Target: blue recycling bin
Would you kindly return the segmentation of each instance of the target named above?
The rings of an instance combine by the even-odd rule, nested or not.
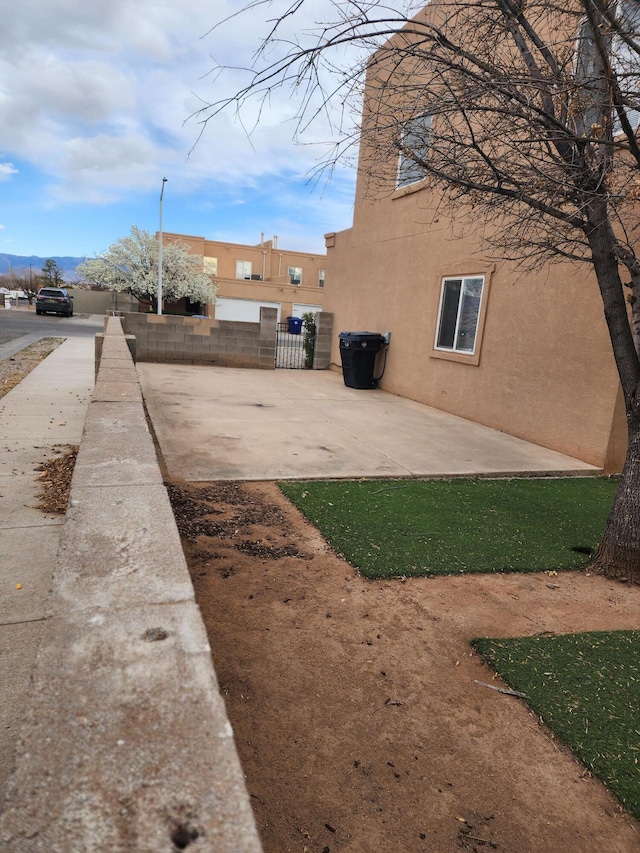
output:
[[[294,334],[298,335],[301,334],[303,322],[301,318],[295,317],[288,317],[288,331],[290,334]]]

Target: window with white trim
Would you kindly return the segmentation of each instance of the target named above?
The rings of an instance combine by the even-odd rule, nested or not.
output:
[[[302,275],[302,268],[298,267],[290,266],[288,268],[288,273],[290,280],[291,284],[296,285],[301,285]]]
[[[319,270],[318,275],[318,287],[320,288],[324,288],[325,282],[325,270]]]
[[[577,88],[571,112],[575,125],[576,134],[587,135],[591,133],[591,127],[602,124],[604,112],[607,105],[602,103],[602,88],[599,84],[603,77],[604,73],[602,61],[591,24],[588,18],[584,17],[579,21],[574,60],[574,76]]]
[[[430,140],[432,120],[431,115],[423,114],[410,119],[404,124],[398,146],[400,150],[397,169],[396,188],[401,188],[423,180],[428,175],[424,163],[428,155]]]
[[[619,85],[626,103],[624,111],[632,129],[637,129],[640,124],[640,58],[635,50],[629,46],[621,35],[615,34],[612,39],[612,64],[617,76]],[[636,44],[640,39],[640,4],[635,0],[619,0],[616,6],[616,17],[625,35]],[[622,131],[622,127],[618,113],[614,109],[613,124],[614,135]]]
[[[606,73],[592,26],[587,17],[582,17],[578,26],[574,59],[574,75],[577,86],[576,98],[573,110],[577,133],[589,135],[611,115],[613,134],[621,133],[622,127],[618,111],[611,108],[609,87],[602,82],[606,80]],[[640,59],[636,51],[629,46],[621,34],[609,31],[601,34],[621,91],[623,107],[632,129],[637,129],[640,124]],[[635,0],[618,0],[615,6],[615,17],[624,35],[636,43],[640,36],[640,4]]]
[[[236,279],[251,280],[252,272],[252,262],[248,261],[240,260],[236,260]]]
[[[435,348],[439,350],[472,355],[474,351],[480,313],[480,308],[484,284],[484,276],[475,276],[471,277],[453,277],[443,279],[441,292]]]

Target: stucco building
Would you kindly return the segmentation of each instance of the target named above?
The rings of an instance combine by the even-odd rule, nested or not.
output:
[[[532,273],[516,263],[490,261],[482,231],[462,238],[453,214],[444,212],[418,163],[390,149],[386,160],[370,146],[366,127],[381,120],[380,102],[371,97],[371,76],[365,94],[360,160],[352,228],[325,236],[327,251],[327,285],[323,307],[334,314],[335,337],[331,358],[333,369],[340,370],[338,331],[390,332],[390,344],[380,388],[587,461],[608,471],[620,471],[626,447],[626,431],[623,401],[597,284],[588,264],[555,263]],[[404,138],[423,139],[425,152],[428,145],[431,117],[422,113],[404,121]],[[372,180],[371,163],[377,168]]]
[[[187,245],[192,253],[202,257],[204,270],[209,273],[218,287],[216,305],[205,307],[210,316],[223,320],[259,322],[260,307],[276,308],[278,320],[285,320],[288,316],[299,317],[307,311],[323,311],[326,255],[298,252],[279,248],[277,238],[262,240],[254,246],[221,241],[207,240],[203,237],[164,232],[163,244],[179,241]]]

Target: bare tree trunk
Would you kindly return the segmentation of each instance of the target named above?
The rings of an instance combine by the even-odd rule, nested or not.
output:
[[[591,220],[595,224],[587,234],[591,247],[594,266],[603,301],[604,309],[625,401],[628,435],[628,450],[619,485],[601,542],[590,565],[593,569],[611,578],[628,580],[640,585],[640,365],[628,319],[627,308],[618,263],[616,240],[606,215],[606,205],[604,201],[593,210]]]
[[[625,463],[619,485],[607,523],[603,537],[591,563],[592,568],[608,577],[640,584],[640,411],[637,405],[636,410],[628,419],[629,444]]]

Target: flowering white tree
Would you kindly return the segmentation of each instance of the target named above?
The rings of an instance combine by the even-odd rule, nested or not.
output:
[[[127,292],[142,300],[148,300],[155,305],[157,301],[158,283],[158,261],[159,247],[157,238],[146,231],[132,226],[130,235],[116,241],[103,253],[78,265],[78,272],[85,280],[118,292]],[[202,268],[202,259],[192,254],[184,243],[171,241],[163,244],[163,298],[168,301],[176,301],[187,296],[191,301],[209,304],[215,303],[216,286]]]

